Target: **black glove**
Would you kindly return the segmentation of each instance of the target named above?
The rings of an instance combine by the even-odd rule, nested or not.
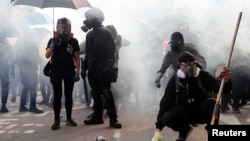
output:
[[[52,38],[49,46],[50,48],[54,48],[58,43],[59,45],[59,40],[54,38],[53,39]]]
[[[73,78],[74,82],[76,82],[80,80],[79,73],[76,72],[74,76],[74,80]]]

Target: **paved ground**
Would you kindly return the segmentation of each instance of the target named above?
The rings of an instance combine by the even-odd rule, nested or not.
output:
[[[52,109],[46,106],[37,106],[47,112],[40,114],[33,114],[28,112],[24,113],[18,113],[19,102],[18,101],[15,103],[8,102],[8,107],[11,112],[4,114],[0,113],[0,141],[25,141],[29,140],[36,141],[53,141],[57,140],[74,141],[94,141],[96,136],[99,135],[106,137],[107,141],[150,141],[154,133],[154,124],[158,108],[157,106],[153,107],[149,109],[145,107],[143,108],[137,108],[133,105],[119,106],[118,115],[119,113],[119,121],[123,124],[123,128],[119,130],[117,129],[112,129],[108,127],[108,118],[104,117],[105,124],[88,126],[84,125],[83,121],[92,111],[92,109],[86,107],[82,104],[78,103],[74,104],[73,117],[78,124],[78,127],[69,127],[65,125],[65,122],[61,122],[61,129],[57,131],[52,131],[50,128],[53,122],[53,114]],[[221,124],[250,124],[249,119],[250,121],[250,111],[249,113],[250,104],[244,108],[246,109],[241,109],[242,113],[238,114],[229,113],[225,114],[221,114]],[[207,135],[203,128],[203,125],[200,125],[194,129],[188,140],[189,141],[205,141]],[[164,128],[163,134],[165,135],[165,141],[176,141],[177,133],[168,128]],[[65,111],[66,110],[62,109],[62,115],[65,115]]]

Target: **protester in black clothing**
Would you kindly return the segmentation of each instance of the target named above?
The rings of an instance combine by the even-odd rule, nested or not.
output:
[[[110,119],[110,127],[117,128],[121,128],[122,126],[117,120],[117,113],[114,100],[113,94],[111,90],[111,83],[109,79],[108,75],[112,70],[115,64],[115,57],[116,47],[113,38],[111,34],[102,24],[104,18],[104,14],[100,9],[96,8],[92,8],[85,13],[86,21],[85,19],[84,23],[87,28],[92,30],[87,33],[86,38],[86,46],[85,51],[86,55],[85,56],[81,74],[84,79],[86,75],[86,71],[88,71],[88,77],[89,83],[92,89],[91,92],[94,102],[94,108],[93,106],[94,111],[93,115],[90,119],[84,120],[85,125],[102,124],[103,122],[103,102],[102,97],[104,98],[106,103],[107,109]]]
[[[160,82],[163,75],[170,66],[172,66],[173,72],[176,72],[178,68],[178,64],[177,59],[179,54],[184,51],[188,51],[192,53],[195,57],[201,68],[205,70],[206,68],[206,61],[204,57],[198,53],[193,44],[191,43],[185,43],[184,40],[183,35],[179,32],[175,32],[173,33],[172,33],[170,42],[171,48],[171,49],[165,56],[163,60],[163,62],[159,71],[157,71],[157,76],[155,82],[156,87],[160,88],[161,85]],[[169,75],[172,76],[172,74]]]
[[[52,84],[54,93],[53,107],[54,111],[54,123],[51,128],[52,130],[56,130],[60,128],[60,122],[61,102],[62,94],[64,89],[66,116],[67,116],[66,125],[71,126],[77,126],[77,122],[76,124],[71,117],[72,113],[73,100],[72,95],[74,86],[74,82],[78,82],[80,78],[79,75],[80,67],[79,44],[77,39],[73,37],[73,33],[71,33],[71,25],[70,21],[66,18],[60,18],[57,22],[56,33],[55,31],[54,37],[49,40],[46,50],[46,54],[45,55],[47,59],[51,57],[51,61],[50,65],[51,67],[50,80]],[[64,83],[64,87],[62,86],[62,82]]]
[[[175,141],[185,141],[192,130],[192,125],[197,124],[205,124],[210,125],[213,113],[215,103],[215,99],[211,97],[208,93],[212,91],[216,93],[219,91],[220,86],[221,82],[219,79],[224,78],[225,82],[223,93],[227,93],[231,91],[232,85],[230,80],[230,76],[231,72],[229,68],[225,67],[218,67],[215,74],[216,78],[211,75],[207,72],[197,67],[197,63],[193,55],[189,52],[185,51],[178,56],[178,69],[174,76],[172,76],[167,86],[163,97],[160,102],[160,108],[157,117],[156,127],[156,131],[152,141],[163,140],[163,136],[161,133],[165,125],[175,131],[179,131],[179,138]],[[219,121],[219,112],[216,120],[215,125],[217,125]]]
[[[11,45],[9,44],[3,34],[3,33],[0,32],[0,74],[1,92],[1,103],[2,103],[0,112],[3,113],[5,113],[9,111],[6,106],[8,98],[9,89],[10,77],[13,78],[15,77],[14,68],[14,57]]]
[[[16,51],[16,63],[19,67],[20,76],[22,85],[23,87],[20,99],[20,103],[19,112],[26,112],[28,111],[34,113],[41,113],[45,112],[37,108],[36,103],[37,93],[38,73],[37,74],[39,64],[41,60],[39,56],[39,51],[36,42],[34,34],[32,30],[33,29],[26,28],[24,29],[23,30],[23,37],[17,41],[16,46],[17,50]],[[29,109],[25,106],[27,101],[28,95],[30,99],[30,104]]]

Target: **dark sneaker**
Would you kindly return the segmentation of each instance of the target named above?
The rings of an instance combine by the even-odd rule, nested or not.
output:
[[[76,121],[75,123],[71,117],[70,119],[66,120],[66,125],[69,126],[73,126],[73,127],[77,126],[77,125]]]
[[[240,113],[242,112],[238,109],[240,108],[233,108],[232,111],[232,113]]]
[[[122,124],[117,121],[110,121],[110,127],[119,129],[122,128]]]
[[[38,113],[36,114],[43,113],[44,113],[44,111],[37,108],[32,108],[28,110],[30,111],[28,112],[36,113],[34,114]]]
[[[19,109],[19,112],[27,112],[29,109],[27,107],[23,106],[22,105]]]
[[[192,132],[193,128],[190,126],[187,127],[187,128],[181,131],[179,131],[179,138],[175,141],[186,141],[191,132]]]
[[[60,127],[60,120],[55,120],[52,126],[51,125],[51,130],[58,130]]]
[[[9,112],[9,111],[6,106],[7,105],[2,105],[1,108],[0,112],[2,113],[6,113]]]
[[[92,125],[99,124],[103,124],[104,122],[102,118],[96,118],[92,117],[92,118],[84,120],[84,123],[87,125]]]

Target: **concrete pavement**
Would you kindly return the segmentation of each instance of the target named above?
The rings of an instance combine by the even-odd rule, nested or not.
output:
[[[53,110],[49,107],[42,105],[37,106],[47,112],[40,114],[33,114],[28,112],[24,113],[18,112],[19,104],[18,101],[15,103],[8,102],[8,109],[11,111],[8,113],[0,113],[0,141],[25,141],[29,140],[38,141],[53,141],[57,140],[78,141],[95,141],[95,137],[98,135],[104,136],[108,141],[150,141],[154,133],[155,126],[154,124],[158,110],[158,105],[150,107],[138,108],[133,105],[123,105],[119,106],[118,113],[119,117],[118,119],[123,125],[123,129],[115,129],[109,128],[109,119],[104,115],[104,124],[98,125],[84,125],[83,121],[92,111],[92,109],[86,107],[82,104],[78,103],[74,104],[72,116],[79,125],[76,127],[69,127],[65,125],[65,122],[61,122],[61,129],[53,132],[50,128],[53,122]],[[221,124],[250,124],[249,121],[250,115],[249,111],[250,105],[249,105],[242,109],[240,114],[226,113],[228,114],[221,114]],[[189,141],[205,141],[207,137],[207,134],[204,129],[204,125],[198,125],[198,127],[195,127],[188,140]],[[179,134],[168,128],[164,128],[163,132],[166,141],[175,141],[178,135]],[[65,115],[65,110],[63,107],[62,111],[62,115]]]

